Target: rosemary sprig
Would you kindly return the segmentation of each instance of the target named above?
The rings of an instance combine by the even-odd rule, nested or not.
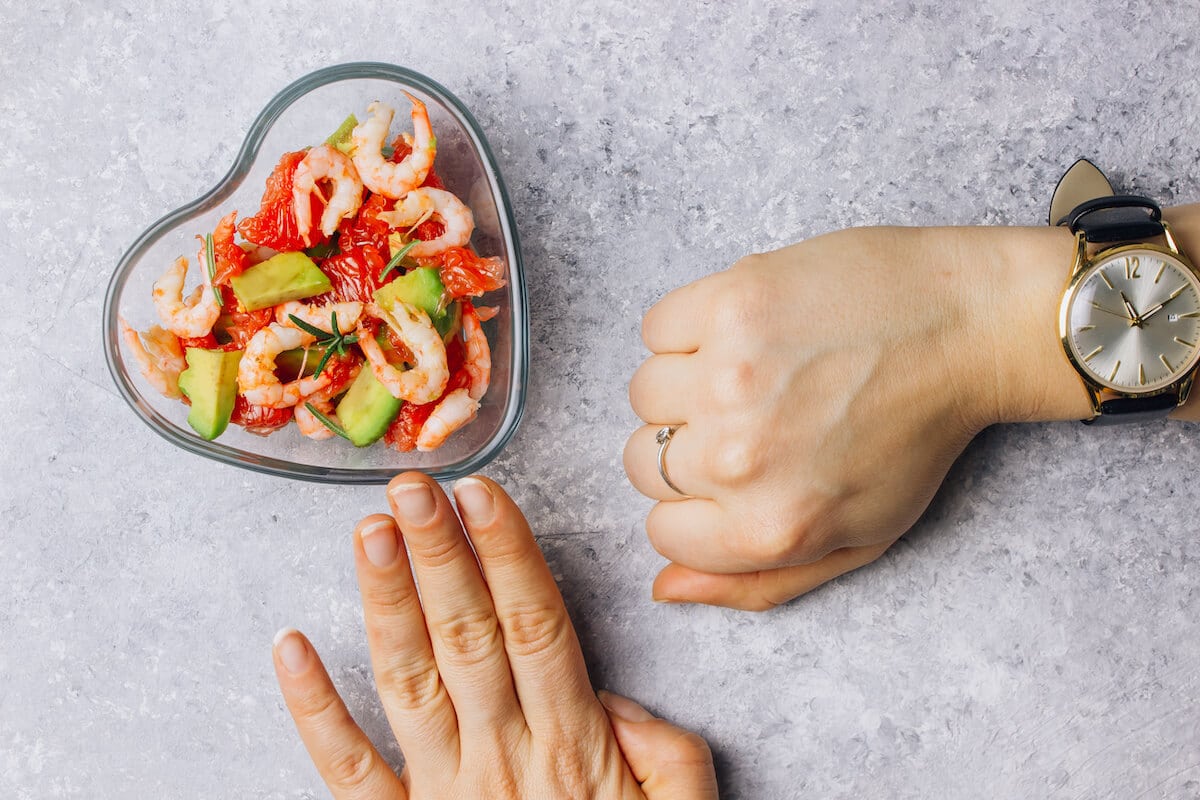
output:
[[[379,276],[379,282],[383,282],[388,275],[397,267],[399,266],[402,259],[421,241],[415,239],[406,244],[395,253],[389,261]]]
[[[339,425],[327,416],[322,413],[311,403],[306,402],[305,406],[319,421],[335,434],[349,441],[351,440],[347,432]]]
[[[210,285],[219,308],[223,306],[223,298],[219,289],[215,284],[216,265],[215,264],[215,248],[213,235],[210,233],[205,235],[204,242],[204,249],[207,273]]]
[[[299,328],[315,337],[317,346],[324,348],[324,352],[312,377],[319,376],[334,352],[344,356],[346,346],[358,342],[358,334],[347,334],[340,331],[338,325],[335,310],[331,315],[331,331],[325,331],[299,318],[293,314],[289,314],[289,319]]]

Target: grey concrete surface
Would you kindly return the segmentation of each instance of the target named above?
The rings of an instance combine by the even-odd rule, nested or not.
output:
[[[1079,154],[1091,154],[1127,187],[1174,203],[1200,200],[1200,12],[1190,3],[963,3],[510,3],[84,2],[0,9],[0,218],[5,356],[0,362],[0,798],[302,798],[326,796],[276,693],[268,648],[275,629],[293,623],[312,635],[357,716],[393,760],[399,757],[374,698],[348,547],[351,522],[384,506],[380,489],[318,486],[259,476],[176,451],[136,420],[110,384],[98,337],[103,288],[121,251],[152,220],[206,190],[226,171],[255,113],[287,82],[322,65],[353,60],[386,60],[425,71],[464,99],[491,138],[509,185],[525,248],[533,313],[533,374],[526,422],[491,471],[529,512],[580,631],[596,685],[628,694],[710,739],[727,798],[1171,798],[1200,796],[1200,563],[1197,429],[1177,424],[1098,431],[1067,423],[990,429],[967,450],[923,521],[877,564],[768,615],[652,604],[648,586],[660,563],[641,530],[649,505],[625,483],[619,452],[633,424],[625,384],[641,357],[640,313],[666,290],[760,251],[851,224],[1039,224],[1058,173]]]

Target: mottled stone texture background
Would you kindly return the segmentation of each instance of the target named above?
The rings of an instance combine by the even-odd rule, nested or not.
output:
[[[625,383],[642,356],[640,314],[669,288],[727,266],[736,258],[851,224],[1040,224],[1056,177],[1077,155],[1090,154],[1127,188],[1177,203],[1200,200],[1200,15],[1194,2],[1047,2],[955,3],[503,3],[83,2],[0,9],[0,199],[4,356],[0,361],[0,797],[307,798],[325,796],[276,693],[268,648],[275,629],[292,623],[310,632],[364,727],[398,759],[373,693],[348,545],[352,521],[384,506],[381,491],[300,484],[223,467],[173,449],[135,419],[109,382],[98,339],[103,288],[120,253],[149,222],[208,189],[227,169],[252,118],[277,90],[309,70],[338,62],[379,59],[420,69],[461,96],[485,128],[509,185],[525,250],[532,310],[532,387],[523,428],[490,469],[529,511],[580,632],[596,685],[628,694],[710,739],[727,798],[1200,797],[1200,545],[1196,541],[1200,435],[1180,424],[1094,431],[1072,423],[992,428],[967,450],[924,520],[879,563],[768,615],[652,604],[648,586],[660,562],[641,529],[649,505],[625,483],[619,453],[634,423]]]

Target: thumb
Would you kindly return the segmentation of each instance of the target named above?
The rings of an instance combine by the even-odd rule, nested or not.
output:
[[[632,700],[601,690],[598,695],[608,714],[613,732],[625,759],[648,800],[717,800],[718,790],[711,751],[703,738],[654,716]]]

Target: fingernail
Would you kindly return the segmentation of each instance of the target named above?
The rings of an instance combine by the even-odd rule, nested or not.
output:
[[[310,652],[303,638],[295,628],[286,627],[277,632],[274,638],[274,647],[281,662],[289,674],[296,675],[306,670],[310,662]]]
[[[484,524],[492,520],[495,513],[495,501],[490,489],[484,482],[472,477],[460,479],[455,485],[453,491],[458,504],[459,511],[466,521],[478,524]]]
[[[675,598],[667,597],[653,596],[652,599],[655,603],[666,604],[677,604],[685,601],[683,601]]]
[[[360,529],[359,534],[367,560],[373,565],[380,568],[389,566],[396,560],[399,550],[399,543],[394,524],[389,520],[379,520],[367,525]]]
[[[404,521],[416,525],[423,525],[432,519],[436,511],[436,504],[430,487],[424,482],[394,484],[389,490],[389,495],[397,511]]]
[[[625,697],[601,690],[598,694],[599,701],[611,712],[620,718],[630,722],[644,722],[654,719],[653,715],[637,703]]]

